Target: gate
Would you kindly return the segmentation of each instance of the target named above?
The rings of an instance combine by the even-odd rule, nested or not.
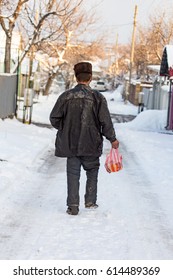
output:
[[[16,99],[17,91],[17,74],[10,74],[4,73],[6,74],[0,74],[0,118],[3,119],[7,117],[15,115],[16,108],[17,104],[17,97]]]

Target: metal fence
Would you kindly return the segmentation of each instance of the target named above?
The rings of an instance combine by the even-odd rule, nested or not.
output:
[[[0,117],[1,119],[14,115],[16,110],[16,104],[17,86],[17,75],[15,74],[0,74]]]
[[[145,101],[144,103],[147,109],[165,110],[169,109],[168,108],[169,90],[169,85],[162,85],[161,82],[156,82],[158,81],[154,82],[153,87],[148,93],[145,93]]]

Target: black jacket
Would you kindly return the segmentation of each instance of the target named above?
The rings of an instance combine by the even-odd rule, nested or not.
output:
[[[104,135],[111,143],[116,139],[115,133],[107,105],[107,101],[101,93],[95,90],[93,90],[88,86],[81,84],[79,84],[72,89],[67,91],[66,91],[60,95],[55,104],[50,115],[50,122],[54,128],[58,129],[55,146],[56,148],[55,155],[60,157],[83,156],[99,156],[102,154],[103,138]]]

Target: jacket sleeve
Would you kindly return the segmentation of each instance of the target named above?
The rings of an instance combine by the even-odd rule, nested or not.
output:
[[[111,118],[107,103],[107,102],[104,96],[102,94],[101,96],[101,100],[99,108],[99,121],[100,123],[103,136],[104,136],[111,142],[115,141],[116,139],[116,135]]]
[[[61,97],[59,97],[56,102],[50,114],[50,122],[53,127],[59,130],[61,130],[63,126],[63,114],[64,116],[63,109],[63,101]]]

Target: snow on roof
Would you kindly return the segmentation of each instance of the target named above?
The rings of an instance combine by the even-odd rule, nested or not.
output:
[[[160,69],[160,65],[148,65],[147,67],[148,69],[153,71],[157,73],[158,73]]]
[[[173,45],[167,45],[165,46],[167,53],[167,57],[168,67],[172,67],[173,69]]]

